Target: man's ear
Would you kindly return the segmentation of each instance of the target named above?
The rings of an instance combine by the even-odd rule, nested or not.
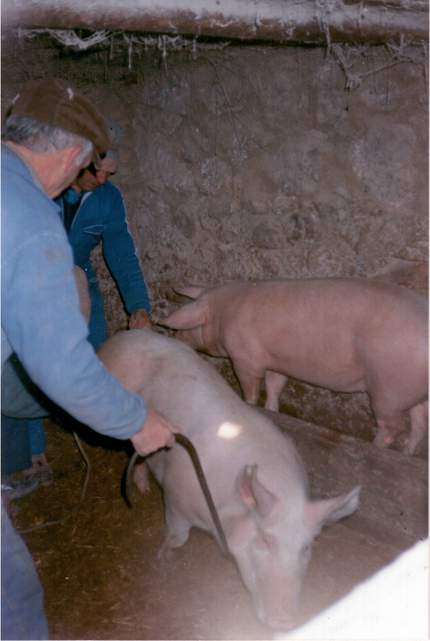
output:
[[[81,169],[83,160],[87,160],[89,164],[91,160],[90,153],[88,153],[88,158],[86,159],[82,157],[82,153],[84,150],[84,145],[77,144],[72,146],[65,148],[69,155],[69,161],[73,163],[73,164]]]
[[[76,174],[78,173],[81,163],[77,162],[82,151],[82,146],[76,144],[62,149],[57,151],[56,156],[56,161],[58,169],[62,170],[66,174],[70,174],[74,170],[76,170]]]

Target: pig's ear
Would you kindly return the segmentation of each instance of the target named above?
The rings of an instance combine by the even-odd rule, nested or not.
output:
[[[333,523],[353,513],[358,508],[359,502],[359,496],[361,487],[357,485],[350,493],[327,499],[309,502],[306,507],[305,512],[305,517],[308,524],[317,534],[323,526]]]
[[[238,487],[241,498],[245,505],[251,510],[255,510],[261,518],[265,518],[270,515],[277,501],[277,497],[271,492],[258,480],[257,473],[258,465],[246,465],[238,478]]]
[[[198,301],[184,306],[172,313],[167,318],[160,321],[160,324],[164,325],[173,329],[192,329],[205,324],[207,317],[207,305],[205,301]]]
[[[173,285],[173,290],[177,293],[192,299],[196,299],[205,291],[206,287],[196,286],[179,286],[181,285]]]

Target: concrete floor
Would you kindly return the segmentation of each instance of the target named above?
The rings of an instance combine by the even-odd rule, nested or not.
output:
[[[128,510],[120,493],[120,478],[127,462],[127,455],[112,442],[84,442],[85,449],[91,461],[91,470],[84,500],[79,502],[86,472],[72,436],[50,422],[47,426],[48,454],[56,475],[55,483],[19,501],[15,521],[33,554],[44,588],[52,639],[269,639],[274,633],[256,620],[249,597],[233,563],[224,557],[212,539],[203,532],[193,530],[188,542],[168,559],[158,559],[158,552],[163,536],[163,510],[161,494],[154,482],[150,495],[133,494],[133,510]],[[396,451],[375,449],[371,444],[285,415],[270,413],[271,418],[294,438],[310,475],[312,494],[318,497],[344,492],[359,484],[363,487],[360,509],[353,516],[324,530],[316,541],[304,589],[300,623],[325,608],[425,536],[427,531],[428,465],[425,459],[408,458]]]

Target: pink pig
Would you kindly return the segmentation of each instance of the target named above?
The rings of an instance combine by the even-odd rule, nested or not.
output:
[[[404,444],[405,452],[412,454],[423,437],[427,426],[428,404],[427,400],[428,378],[427,302],[424,297],[406,288],[374,280],[334,279],[280,280],[253,282],[233,282],[215,288],[190,287],[176,288],[177,292],[197,300],[180,308],[162,321],[163,325],[180,331],[176,336],[196,349],[214,356],[230,357],[246,401],[257,403],[261,381],[264,376],[267,395],[266,408],[278,411],[279,397],[288,375],[315,385],[341,392],[367,391],[379,428],[374,443],[379,446],[388,446],[405,429],[405,414],[409,412],[411,423],[410,433]]]
[[[252,597],[258,617],[266,624],[274,628],[291,628],[295,623],[301,600],[301,590],[311,553],[312,544],[322,528],[352,514],[358,508],[360,488],[356,487],[346,494],[324,499],[310,499],[307,473],[291,438],[281,432],[269,418],[242,401],[215,369],[185,344],[147,329],[119,332],[100,347],[98,355],[109,371],[128,389],[142,394],[148,407],[162,414],[175,426],[175,430],[187,436],[196,448],[225,534],[229,550]],[[180,445],[175,444],[172,448],[155,453],[139,466],[139,488],[145,490],[145,475],[142,465],[149,465],[163,489],[166,524],[165,549],[181,547],[188,539],[190,528],[195,527],[208,531],[218,540],[218,535],[189,456]]]

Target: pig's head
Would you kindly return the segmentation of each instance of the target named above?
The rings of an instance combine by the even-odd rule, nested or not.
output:
[[[199,287],[190,286],[181,288],[175,287],[175,291],[190,298],[195,299],[194,302],[186,304],[161,321],[161,325],[177,330],[175,337],[195,349],[213,355],[223,355],[218,353],[217,349],[214,343],[210,328],[210,314],[208,297],[204,295],[206,289]]]
[[[303,492],[289,501],[288,497],[279,496],[260,482],[257,475],[257,465],[245,466],[238,479],[238,490],[245,509],[244,513],[226,519],[225,526],[229,547],[237,563],[243,580],[252,596],[257,614],[263,623],[273,628],[288,629],[294,626],[303,581],[311,555],[311,547],[314,539],[324,525],[334,522],[354,512],[358,507],[360,487],[355,488],[348,494],[325,500],[310,501]]]

